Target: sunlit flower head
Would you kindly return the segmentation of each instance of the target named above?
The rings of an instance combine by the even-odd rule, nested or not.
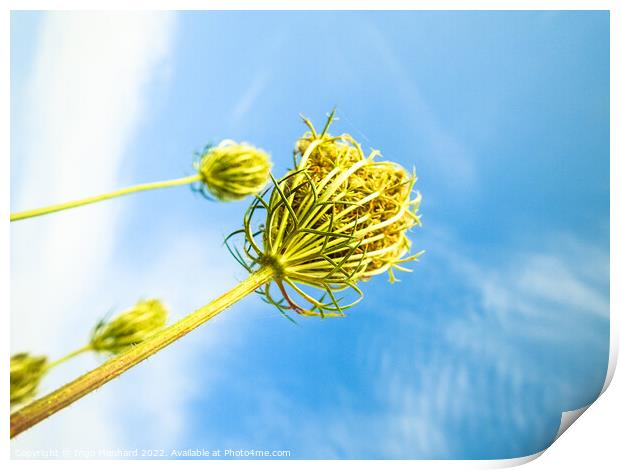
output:
[[[296,143],[296,168],[274,184],[273,188],[255,199],[247,211],[244,224],[246,267],[251,270],[260,265],[271,265],[276,271],[277,300],[272,285],[267,285],[263,292],[268,300],[284,310],[291,310],[302,315],[343,316],[343,310],[361,300],[362,294],[357,282],[389,270],[391,280],[395,280],[393,269],[406,270],[401,264],[418,258],[422,252],[406,257],[411,245],[406,232],[420,222],[417,214],[421,197],[413,188],[416,181],[415,173],[410,173],[397,163],[386,161],[376,161],[380,153],[374,149],[367,157],[358,142],[349,135],[330,136],[327,132],[333,117],[333,112],[320,135],[309,120],[305,120],[310,130]],[[352,302],[345,301],[347,290],[357,292],[359,298]],[[253,222],[264,213],[263,224]]]

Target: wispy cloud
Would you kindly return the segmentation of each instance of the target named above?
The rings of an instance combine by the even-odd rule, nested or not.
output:
[[[565,235],[556,235],[540,238],[540,245],[549,249],[515,251],[500,263],[492,265],[467,258],[456,244],[436,245],[435,261],[443,265],[442,274],[452,286],[444,289],[456,297],[434,321],[419,322],[411,315],[402,315],[401,329],[412,333],[408,341],[401,337],[382,366],[385,381],[390,383],[392,401],[402,412],[403,429],[415,430],[409,449],[439,457],[443,453],[467,456],[492,457],[487,449],[518,456],[525,450],[538,451],[552,440],[562,411],[578,408],[594,400],[604,380],[607,361],[607,333],[609,310],[609,255],[597,246]]]

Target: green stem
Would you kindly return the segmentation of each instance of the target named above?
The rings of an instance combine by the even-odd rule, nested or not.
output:
[[[203,177],[199,174],[189,176],[176,179],[149,183],[141,184],[99,195],[67,202],[31,210],[13,213],[10,216],[11,222],[52,213],[93,203],[141,191],[189,184],[195,182],[201,181]]]
[[[272,266],[264,266],[233,288],[216,299],[139,344],[112,358],[99,367],[85,374],[55,391],[12,413],[10,418],[11,434],[12,438],[93,391],[182,337],[218,314],[272,279],[275,272]]]
[[[83,353],[91,350],[91,346],[87,345],[70,353],[63,357],[52,362],[47,364],[45,368],[46,371],[63,363],[70,359],[79,355]]]

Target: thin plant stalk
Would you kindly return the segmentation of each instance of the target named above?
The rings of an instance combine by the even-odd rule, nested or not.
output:
[[[92,349],[90,345],[87,345],[72,352],[68,354],[63,357],[51,362],[44,367],[46,371],[51,369],[75,357]]]
[[[82,206],[125,195],[137,192],[149,190],[190,184],[196,182],[202,181],[203,177],[199,174],[189,176],[170,180],[141,184],[94,196],[35,209],[12,213],[10,217],[11,222],[48,214],[68,209]]]
[[[66,407],[91,392],[120,375],[126,371],[187,334],[203,324],[224,310],[273,279],[276,271],[270,264],[262,267],[224,294],[175,323],[137,345],[117,355],[100,366],[58,389],[11,414],[10,425],[12,438]]]

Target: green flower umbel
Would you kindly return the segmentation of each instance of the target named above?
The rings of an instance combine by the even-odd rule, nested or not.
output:
[[[19,405],[33,398],[35,395],[40,382],[47,370],[47,358],[44,356],[33,356],[27,353],[20,353],[12,356],[10,363],[10,400],[11,406]]]
[[[134,345],[138,344],[159,331],[164,327],[167,319],[167,310],[159,300],[151,299],[140,301],[131,308],[121,313],[109,322],[102,321],[94,329],[89,346],[93,351],[117,354]]]
[[[209,148],[201,157],[197,165],[197,169],[202,176],[204,185],[208,188],[209,192],[218,199],[224,201],[230,201],[242,199],[249,195],[254,195],[262,191],[269,179],[269,174],[271,167],[270,157],[267,153],[246,143],[237,143],[231,140],[224,140],[218,146]]]

